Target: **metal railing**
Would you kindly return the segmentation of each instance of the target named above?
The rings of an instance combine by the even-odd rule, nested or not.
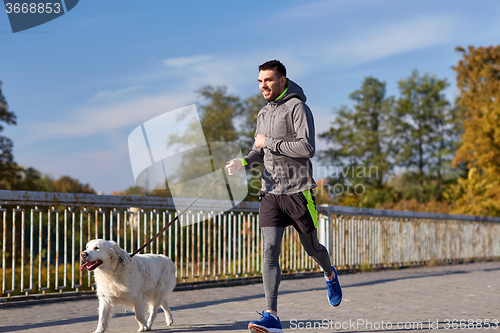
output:
[[[323,215],[320,220],[320,240],[327,248],[332,255],[332,262],[336,265],[342,267],[360,267],[416,265],[441,262],[494,259],[500,258],[500,218],[460,215],[441,214],[355,208],[349,207],[326,206],[322,208]]]
[[[168,223],[176,214],[171,198],[96,195],[11,191],[0,191],[1,279],[1,299],[5,301],[58,294],[63,295],[91,291],[95,289],[90,272],[80,272],[80,254],[89,240],[96,238],[115,240],[126,251],[133,252]],[[341,269],[393,265],[419,264],[434,261],[500,258],[500,218],[404,212],[332,206],[319,206],[320,215],[319,236],[331,254],[332,263]],[[261,275],[262,244],[259,226],[258,202],[243,202],[235,210],[221,214],[216,201],[200,200],[180,220],[181,224],[175,223],[143,252],[169,255],[177,266],[178,283],[231,279]],[[288,227],[283,238],[280,266],[284,274],[319,271],[319,267],[303,250],[297,233]],[[182,222],[203,221],[181,227]]]

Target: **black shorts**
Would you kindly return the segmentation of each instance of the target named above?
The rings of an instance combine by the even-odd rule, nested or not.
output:
[[[285,227],[292,225],[300,234],[308,234],[316,229],[318,225],[318,215],[315,204],[315,199],[310,189],[302,192],[290,195],[277,195],[268,193],[260,195],[261,199],[259,210],[260,227]]]

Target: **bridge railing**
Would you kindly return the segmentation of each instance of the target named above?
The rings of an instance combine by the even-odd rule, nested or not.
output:
[[[500,258],[500,218],[415,212],[355,208],[350,207],[326,206],[321,208],[322,212],[319,230],[321,235],[320,240],[327,248],[332,255],[332,262],[336,265],[342,267],[368,267],[414,265],[455,261],[495,259]]]
[[[175,217],[176,212],[172,200],[168,198],[10,191],[0,191],[0,226],[1,300],[6,301],[48,296],[83,294],[94,290],[92,273],[78,270],[81,263],[79,255],[89,240],[99,238],[113,240],[130,253],[137,249]],[[341,269],[417,264],[439,261],[482,259],[495,259],[500,257],[500,218],[405,212],[333,206],[318,206],[320,221],[318,232],[321,241],[329,250],[333,263]],[[220,213],[217,201],[200,200],[162,235],[142,252],[164,254],[173,259],[177,267],[179,284],[200,281],[207,282],[260,276],[263,250],[259,226],[258,202],[244,202],[230,212]],[[313,272],[321,270],[301,247],[297,232],[288,227],[283,238],[280,266],[284,274]],[[189,224],[193,221],[203,222]]]

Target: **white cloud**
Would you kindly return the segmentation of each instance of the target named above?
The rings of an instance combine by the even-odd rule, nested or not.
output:
[[[333,14],[338,14],[347,10],[352,11],[353,9],[353,1],[338,0],[336,1],[327,0],[325,1],[307,2],[298,6],[286,9],[277,15],[273,15],[282,22],[316,19],[326,16],[330,16]],[[355,4],[359,6],[361,2],[366,5],[374,2],[359,1]]]
[[[435,45],[449,41],[454,31],[457,27],[458,21],[455,17],[439,15],[440,16],[425,15],[408,20],[404,20],[378,26],[368,31],[364,31],[344,41],[338,42],[333,45],[326,47],[324,55],[333,57],[325,59],[328,62],[333,62],[347,64],[358,64],[402,53]]]
[[[129,102],[116,103],[112,105],[88,107],[82,108],[76,111],[73,116],[61,121],[55,121],[48,123],[38,123],[31,125],[37,130],[30,130],[31,136],[27,137],[23,144],[46,138],[84,137],[99,133],[115,131],[124,127],[136,124],[140,124],[149,119],[162,113],[167,112],[192,103],[194,96],[191,92],[183,94],[167,94],[152,96],[144,96]]]
[[[236,55],[231,56],[229,55],[222,56],[212,55],[197,55],[193,56],[170,58],[163,61],[169,70],[168,75],[175,75],[177,71],[181,72],[181,85],[186,87],[192,91],[197,89],[205,85],[224,85],[231,89],[235,89],[237,85],[248,81],[246,74],[251,67],[251,60],[247,57],[240,58]]]
[[[288,53],[294,55],[295,61],[304,64],[308,64],[309,69],[344,69],[372,61],[420,49],[450,42],[459,27],[459,19],[452,15],[423,15],[408,19],[375,25],[368,29],[363,28],[355,31],[348,31],[341,35],[333,36],[329,39],[314,40]]]
[[[103,103],[110,102],[114,103],[121,100],[121,101],[129,99],[138,93],[142,89],[148,87],[144,85],[134,85],[132,86],[115,90],[105,90],[97,92],[88,102],[91,103]]]
[[[212,59],[214,58],[212,56],[204,55],[197,55],[195,56],[190,56],[171,58],[165,59],[164,62],[166,65],[180,68],[184,67],[188,65],[198,65],[202,63],[206,63]]]
[[[139,124],[161,114],[193,103],[196,99],[195,90],[207,84],[216,85],[226,85],[233,94],[237,86],[249,82],[250,68],[257,66],[249,60],[200,55],[201,56],[183,57],[166,59],[162,62],[167,68],[162,81],[175,87],[167,93],[154,95],[147,95],[145,90],[150,84],[146,82],[119,89],[110,89],[97,92],[87,102],[87,106],[68,111],[69,116],[48,122],[33,123],[26,129],[28,133],[20,143],[21,146],[40,139],[51,138],[86,137],[101,133],[111,133],[130,125]],[[183,75],[178,75],[177,71],[181,71]],[[175,79],[179,82],[172,83]]]
[[[39,139],[51,137],[86,137],[97,133],[114,131],[129,125],[140,123],[159,114],[187,105],[195,101],[195,90],[205,85],[226,85],[230,92],[237,93],[243,87],[242,96],[248,95],[248,88],[257,74],[257,67],[261,62],[274,58],[282,60],[287,66],[294,79],[299,79],[304,74],[324,68],[344,68],[449,41],[450,37],[458,27],[458,19],[451,15],[431,14],[375,25],[369,31],[365,28],[349,31],[341,38],[333,36],[328,40],[320,39],[310,41],[308,45],[292,46],[284,50],[277,45],[273,48],[266,46],[255,48],[243,55],[237,53],[220,55],[210,54],[192,55],[163,59],[160,67],[155,68],[161,77],[160,82],[172,85],[175,91],[164,94],[146,95],[144,90],[153,83],[137,80],[128,87],[97,92],[93,97],[88,100],[88,105],[71,112],[73,115],[62,120],[33,124],[37,131],[31,130],[22,144]],[[324,7],[330,8],[329,2],[319,2],[308,5],[305,16],[310,17]],[[296,7],[293,12],[298,12]]]
[[[458,37],[468,33],[469,29],[463,25],[464,19],[459,12],[445,9],[439,9],[435,12],[431,12],[416,4],[407,8],[414,8],[403,15],[397,14],[401,7],[398,1],[375,2],[370,0],[350,1],[340,0],[338,1],[321,1],[309,2],[286,9],[279,13],[272,15],[278,25],[294,23],[290,28],[293,32],[294,39],[286,38],[279,39],[270,52],[281,50],[294,62],[301,64],[303,72],[320,68],[324,70],[329,69],[344,69],[372,61],[432,46],[453,42]],[[269,53],[267,49],[263,52]]]

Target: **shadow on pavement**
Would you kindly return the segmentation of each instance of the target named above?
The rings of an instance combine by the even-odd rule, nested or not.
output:
[[[180,325],[178,326],[174,324],[170,329],[161,330],[157,330],[153,329],[152,332],[163,333],[170,333],[174,331],[177,332],[198,332],[202,331],[205,332],[209,331],[220,332],[228,331],[229,332],[239,330],[246,330],[248,326],[248,321],[240,322],[228,323],[224,324],[206,325]]]

